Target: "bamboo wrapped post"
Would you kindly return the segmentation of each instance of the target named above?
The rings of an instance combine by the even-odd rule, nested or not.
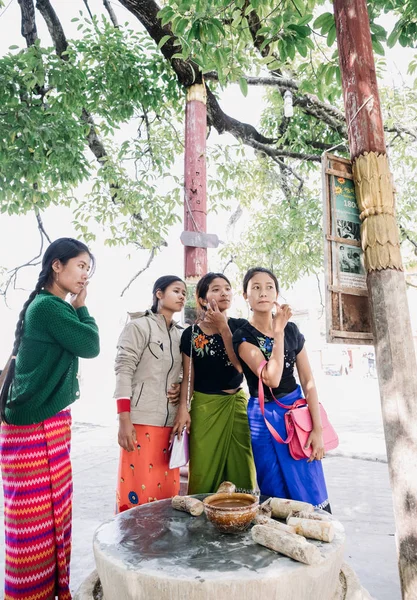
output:
[[[195,498],[188,496],[173,496],[171,503],[172,507],[177,510],[189,513],[193,516],[200,516],[204,511],[204,507],[203,502]]]
[[[292,517],[287,520],[287,525],[288,525],[294,528],[296,533],[310,539],[314,539],[326,542],[331,542],[334,538],[334,527],[332,522],[308,519],[303,519]]]
[[[334,9],[350,155],[353,162],[353,173],[362,222],[361,237],[365,259],[376,359],[389,470],[393,498],[401,589],[403,600],[415,600],[417,575],[417,484],[416,469],[417,443],[417,367],[399,241],[399,234],[395,214],[395,201],[387,155],[366,0],[334,0]]]
[[[257,543],[307,565],[312,565],[320,563],[323,559],[318,548],[300,536],[294,534],[288,533],[263,525],[255,525],[251,531],[253,540]]]

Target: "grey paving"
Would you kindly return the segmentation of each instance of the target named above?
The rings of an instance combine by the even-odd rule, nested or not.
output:
[[[354,568],[362,583],[376,600],[397,600],[401,598],[397,571],[393,512],[383,440],[382,427],[376,381],[359,382],[345,377],[341,386],[340,378],[327,378],[318,384],[323,390],[321,396],[330,416],[340,435],[340,445],[334,456],[328,456],[324,462],[326,476],[333,512],[345,526],[347,537],[346,560]],[[88,574],[93,570],[92,535],[99,524],[113,515],[115,502],[114,492],[117,473],[118,450],[115,424],[100,426],[84,423],[75,423],[73,430],[72,455],[74,483],[73,542],[71,589],[75,591]],[[3,587],[4,569],[4,547],[3,542],[0,546],[0,591]],[[0,539],[4,540],[3,517],[3,505],[1,501],[0,506]]]

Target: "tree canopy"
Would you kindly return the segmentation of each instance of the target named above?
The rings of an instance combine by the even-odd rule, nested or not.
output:
[[[228,133],[235,139],[227,145],[209,145],[208,161],[213,166],[209,183],[209,206],[214,210],[227,206],[232,211],[231,224],[246,211],[251,212],[251,225],[244,245],[232,239],[221,249],[225,263],[233,259],[242,269],[255,259],[279,267],[282,278],[289,284],[303,274],[319,269],[322,262],[320,176],[321,152],[331,149],[347,154],[347,135],[343,109],[334,17],[323,0],[166,0],[159,5],[153,0],[103,0],[103,10],[94,14],[88,0],[84,0],[85,10],[74,13],[72,20],[78,25],[78,37],[68,38],[53,0],[19,0],[23,36],[0,61],[0,211],[20,215],[34,210],[38,217],[52,204],[72,204],[77,227],[87,240],[91,239],[90,219],[107,228],[109,244],[128,243],[154,251],[166,242],[170,226],[182,215],[182,178],[175,176],[174,164],[183,151],[182,124],[185,104],[184,88],[202,81],[206,84],[209,132]],[[398,192],[399,219],[404,240],[413,240],[416,232],[416,81],[397,88],[380,86],[387,141]],[[377,68],[383,74],[385,67],[384,55],[392,46],[417,47],[417,7],[414,0],[377,0],[368,3],[374,52],[378,57]],[[222,92],[231,84],[239,84],[243,103],[251,85],[265,89],[264,107],[254,119],[260,126],[242,122],[222,109]],[[137,27],[117,21],[117,4],[123,6],[134,16]],[[91,182],[89,195],[76,200],[73,189],[85,180]],[[38,37],[37,26],[40,18],[46,22],[52,42]],[[284,116],[284,94],[290,91],[294,115]],[[410,77],[415,75],[416,59],[409,64]]]

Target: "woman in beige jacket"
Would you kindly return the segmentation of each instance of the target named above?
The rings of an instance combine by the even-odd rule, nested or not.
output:
[[[115,365],[116,379],[115,395],[119,417],[119,431],[118,440],[121,447],[117,488],[117,512],[121,512],[136,505],[170,497],[179,493],[179,469],[169,469],[169,438],[176,414],[179,395],[179,384],[182,365],[180,349],[181,328],[173,321],[173,315],[184,307],[186,296],[186,287],[184,282],[176,276],[163,276],[156,281],[153,288],[153,305],[149,311],[133,314],[121,333]]]

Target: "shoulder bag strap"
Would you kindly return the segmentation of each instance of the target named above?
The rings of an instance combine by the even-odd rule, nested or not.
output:
[[[267,363],[265,359],[258,368],[258,398],[260,409],[266,425],[269,431],[273,437],[278,443],[285,444],[289,444],[291,441],[294,434],[293,428],[288,434],[287,439],[283,440],[282,438],[272,425],[268,421],[265,416],[264,399],[264,388],[262,379],[261,375],[263,370]],[[276,403],[280,406],[287,409],[293,408],[290,406],[284,405],[277,400],[273,397]],[[272,390],[270,389],[272,395]]]
[[[191,388],[191,374],[193,366],[192,357],[193,338],[194,330],[194,323],[191,328],[191,334],[190,339],[191,337],[190,346],[190,353],[189,372],[188,376],[187,395],[187,409],[189,412],[190,408],[190,404],[191,400],[190,396]]]

